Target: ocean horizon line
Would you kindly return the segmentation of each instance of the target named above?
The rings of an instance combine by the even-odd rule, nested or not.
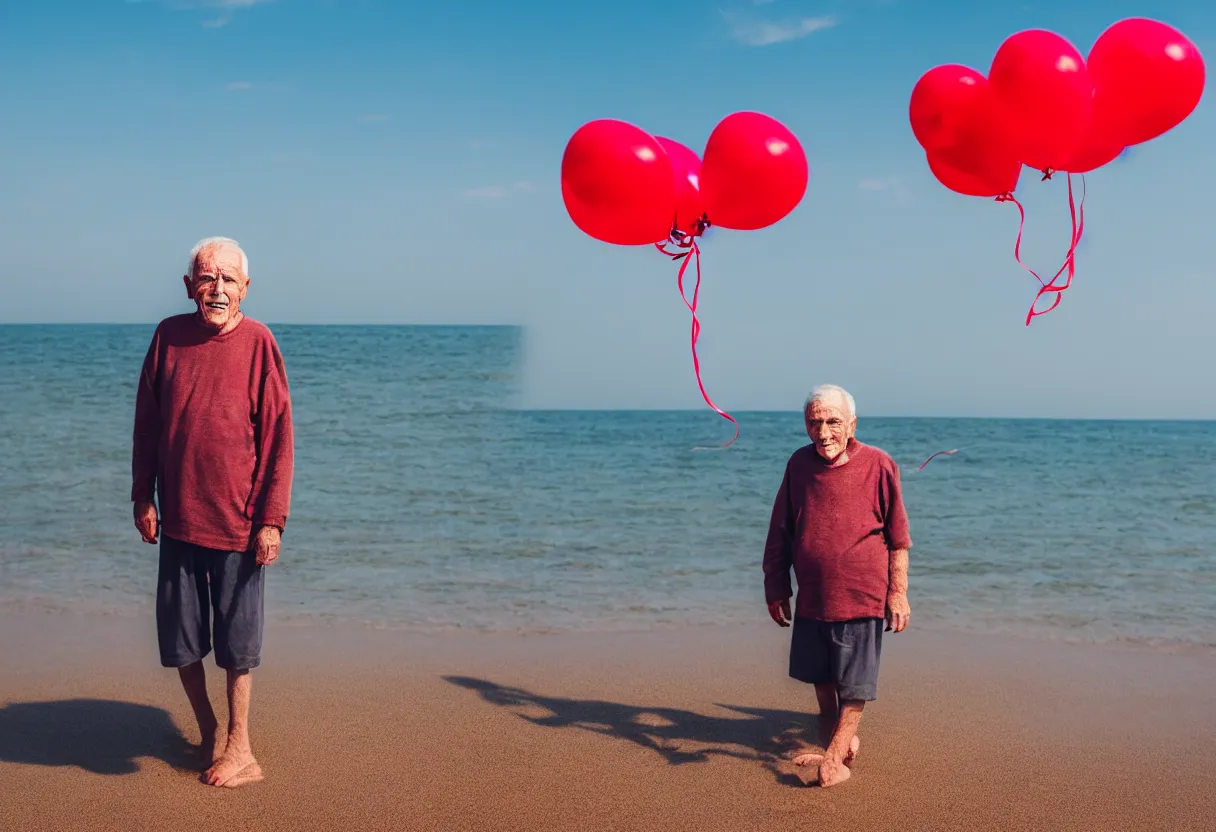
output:
[[[858,413],[858,421],[875,420],[893,421],[942,420],[984,422],[1051,422],[1122,423],[1158,423],[1203,424],[1216,422],[1216,417],[1141,417],[1135,418],[1050,416],[909,415],[872,414]],[[713,412],[693,406],[687,407],[632,407],[626,408],[560,407],[550,406],[546,407],[505,407],[500,409],[507,411],[534,414],[613,414],[617,415],[685,414],[703,412],[708,416],[717,416]],[[759,408],[730,410],[731,415],[739,418],[751,415],[799,415],[802,409],[796,408]]]
[[[503,377],[508,389],[501,390],[502,402],[489,407],[506,412],[541,414],[597,414],[614,415],[703,414],[710,419],[718,417],[693,396],[680,403],[630,403],[631,396],[621,396],[622,402],[603,402],[603,396],[569,396],[564,402],[528,389],[524,366],[517,365]],[[883,411],[858,413],[862,421],[889,420],[946,420],[996,424],[1145,424],[1204,425],[1216,421],[1216,413],[1196,412],[1197,408],[1184,408],[1183,412],[1126,416],[1097,413],[1037,413],[1019,408],[1022,412],[984,412],[987,408],[951,413],[931,413],[916,408],[914,412]],[[482,333],[489,337],[525,339],[529,325],[512,323],[299,323],[266,321],[256,318],[285,336],[294,331],[292,338],[308,337],[307,333],[339,335],[343,333],[415,333],[414,337],[426,338],[427,331],[437,335],[447,332],[463,338]],[[0,322],[0,338],[24,341],[21,331],[39,338],[107,338],[121,334],[124,339],[134,337],[139,330],[149,337],[158,320],[120,322],[114,321],[24,321]],[[802,390],[793,395],[752,397],[775,404],[724,406],[727,412],[741,419],[800,412]],[[670,402],[671,396],[647,396]],[[514,361],[527,360],[522,356],[514,356]]]

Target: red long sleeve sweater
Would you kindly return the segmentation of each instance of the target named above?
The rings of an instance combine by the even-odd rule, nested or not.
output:
[[[151,501],[158,496],[162,535],[226,552],[250,550],[255,526],[284,526],[289,513],[294,457],[290,395],[283,360],[275,339],[266,325],[245,316],[232,331],[219,335],[201,325],[194,313],[169,317],[159,324],[148,349],[139,379],[134,426],[131,500]]]
[[[788,599],[793,595],[790,572],[792,567],[799,585],[794,616],[825,621],[840,621],[871,617],[883,618],[889,582],[889,552],[912,547],[909,524],[903,501],[898,466],[884,451],[852,439],[848,446],[848,462],[836,468],[829,467],[810,444],[791,455],[773,507],[763,560],[766,602]]]

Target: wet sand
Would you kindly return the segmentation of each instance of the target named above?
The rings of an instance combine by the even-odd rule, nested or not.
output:
[[[186,767],[188,744],[199,740],[175,673],[158,668],[151,619],[24,612],[0,614],[0,830],[94,829],[711,830],[839,829],[846,830],[1196,830],[1216,828],[1216,658],[1209,653],[1172,654],[910,631],[885,639],[880,697],[864,713],[861,750],[851,781],[830,790],[805,784],[814,778],[784,761],[789,747],[815,728],[813,693],[784,676],[789,631],[759,620],[755,626],[609,635],[432,637],[355,627],[269,625],[264,666],[255,675],[251,734],[266,781],[236,791],[207,787]],[[223,720],[222,677],[208,660],[212,697]]]

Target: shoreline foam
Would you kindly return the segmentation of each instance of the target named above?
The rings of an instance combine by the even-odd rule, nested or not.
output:
[[[515,627],[509,626],[463,626],[446,623],[429,625],[389,618],[365,618],[321,612],[297,612],[278,609],[271,603],[267,611],[267,620],[285,628],[313,628],[385,631],[443,638],[580,636],[585,635],[631,635],[675,633],[690,630],[745,628],[768,622],[763,609],[749,620],[738,617],[715,621],[670,621],[634,622],[618,627],[590,626],[578,628],[559,626]],[[1011,623],[995,626],[932,615],[917,606],[917,629],[921,632],[945,636],[964,635],[1037,644],[1071,646],[1104,650],[1206,656],[1216,657],[1216,643],[1124,635],[1091,629],[1088,636],[1080,636],[1068,628],[1045,626],[1021,630]],[[51,597],[30,596],[7,599],[0,595],[0,617],[18,615],[62,615],[152,619],[154,608],[150,601],[142,604],[109,603],[91,604]]]

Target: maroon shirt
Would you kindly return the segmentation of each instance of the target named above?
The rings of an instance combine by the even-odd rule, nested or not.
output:
[[[908,520],[902,499],[898,466],[885,452],[852,439],[847,447],[848,461],[842,466],[830,468],[810,444],[791,455],[773,508],[763,561],[766,603],[788,599],[793,595],[789,570],[793,568],[799,588],[794,616],[825,621],[841,621],[884,616],[889,579],[889,551],[911,548]]]
[[[284,526],[288,515],[293,472],[293,431],[288,383],[279,347],[267,326],[246,316],[228,333],[217,334],[201,325],[194,313],[167,318],[157,327],[144,361],[137,392],[132,463],[132,501],[152,501],[157,494],[163,535],[204,547],[229,551],[250,550],[254,526]]]

